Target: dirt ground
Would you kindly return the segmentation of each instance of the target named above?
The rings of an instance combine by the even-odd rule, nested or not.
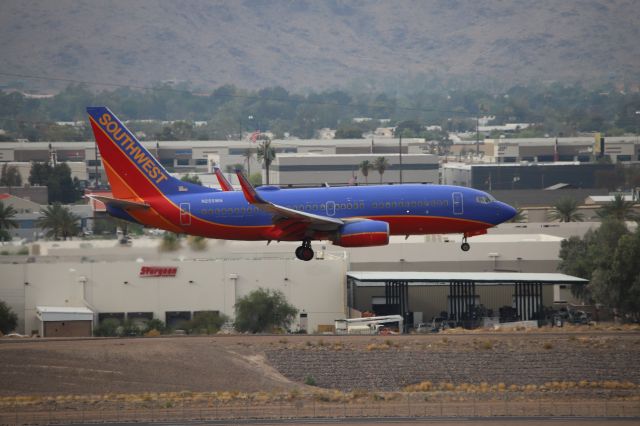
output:
[[[384,336],[338,336],[324,335],[161,337],[157,338],[50,340],[0,338],[0,424],[38,424],[107,421],[162,421],[264,419],[313,419],[401,417],[426,417],[469,418],[522,416],[535,417],[640,418],[640,370],[637,366],[640,343],[640,332],[546,332],[536,333],[463,333]]]
[[[0,339],[0,396],[90,394],[193,391],[198,392],[236,391],[241,392],[270,392],[304,388],[305,381],[319,387],[344,391],[363,389],[375,391],[400,391],[406,386],[428,381],[434,385],[445,383],[458,387],[465,384],[511,385],[544,387],[544,383],[561,388],[564,382],[576,394],[609,391],[635,393],[640,385],[640,370],[637,365],[640,348],[640,332],[606,332],[577,333],[443,334],[387,336],[312,336],[308,335],[172,337],[122,339],[46,340],[20,340]]]

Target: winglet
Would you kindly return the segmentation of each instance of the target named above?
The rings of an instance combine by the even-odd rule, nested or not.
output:
[[[223,191],[234,191],[233,187],[230,183],[224,176],[220,168],[216,166],[214,166],[214,172]]]
[[[238,170],[236,174],[240,183],[243,193],[247,201],[251,204],[266,204],[266,201],[262,199],[255,189],[251,184],[246,178],[242,172]]]

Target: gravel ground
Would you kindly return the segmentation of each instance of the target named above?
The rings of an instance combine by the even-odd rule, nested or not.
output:
[[[267,358],[283,375],[293,381],[301,382],[312,376],[318,386],[346,391],[363,390],[396,391],[408,385],[428,381],[436,384],[442,382],[457,384],[486,382],[490,384],[542,385],[554,381],[628,381],[640,385],[640,369],[636,368],[639,360],[640,336],[567,336],[563,335],[543,336],[488,336],[478,337],[459,335],[446,337],[386,338],[375,338],[365,345],[310,342],[304,347],[294,346],[266,351]]]

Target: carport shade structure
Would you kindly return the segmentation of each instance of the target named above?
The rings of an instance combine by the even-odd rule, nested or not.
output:
[[[588,280],[560,273],[481,272],[401,272],[397,271],[379,272],[353,272],[347,272],[347,300],[349,308],[356,308],[357,287],[385,287],[385,303],[397,311],[393,314],[401,314],[405,320],[405,324],[409,323],[411,315],[409,311],[409,287],[434,287],[447,286],[449,290],[447,295],[448,303],[446,307],[442,305],[442,310],[448,310],[449,319],[461,324],[464,318],[469,318],[467,314],[475,308],[478,297],[476,286],[513,286],[512,300],[515,307],[516,320],[528,320],[539,319],[543,306],[543,286],[554,285],[587,285]]]

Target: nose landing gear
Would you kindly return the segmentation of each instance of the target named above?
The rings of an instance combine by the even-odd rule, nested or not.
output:
[[[463,238],[461,246],[462,251],[464,251],[466,252],[470,250],[470,246],[467,242],[467,238],[466,234]]]
[[[310,239],[306,239],[302,241],[302,245],[295,250],[295,254],[298,259],[305,261],[310,261],[314,256],[314,252],[311,247],[311,243]]]

